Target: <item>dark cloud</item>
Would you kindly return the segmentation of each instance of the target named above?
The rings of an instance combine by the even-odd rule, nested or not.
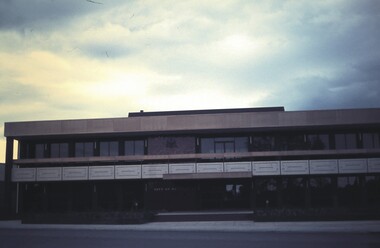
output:
[[[121,1],[104,1],[103,5],[96,4],[83,0],[66,0],[62,1],[56,0],[32,0],[28,1],[20,0],[8,0],[4,1],[0,1],[0,29],[12,29],[21,30],[31,27],[40,30],[50,29],[63,27],[77,17],[90,13],[102,11],[115,5]]]

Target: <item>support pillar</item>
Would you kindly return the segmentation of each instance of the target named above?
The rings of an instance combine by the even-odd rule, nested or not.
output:
[[[12,178],[13,157],[13,151],[14,139],[10,137],[6,137],[6,151],[5,170],[4,191],[4,207],[5,215],[10,218],[15,214],[15,209],[12,209],[12,182],[11,178]]]

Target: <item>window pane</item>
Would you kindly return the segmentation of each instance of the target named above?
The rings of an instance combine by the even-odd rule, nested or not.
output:
[[[85,157],[89,157],[94,156],[94,143],[92,142],[85,142],[84,145],[84,155]]]
[[[215,143],[215,153],[224,153],[224,143],[216,142]]]
[[[134,140],[135,146],[135,155],[144,155],[144,141],[142,140],[136,140],[135,142]]]
[[[248,152],[248,137],[239,137],[235,138],[235,151],[238,152]]]
[[[109,143],[107,142],[100,142],[100,156],[108,156],[109,154]]]
[[[134,141],[125,141],[124,146],[125,146],[124,150],[124,154],[127,156],[130,155],[134,155]]]
[[[44,146],[46,145],[42,144],[36,144],[35,154],[35,158],[43,158],[45,157]]]
[[[346,134],[346,148],[349,149],[355,149],[359,146],[357,146],[356,134]]]
[[[232,142],[226,142],[224,146],[224,152],[227,153],[233,153],[234,151],[234,143]]]
[[[338,149],[344,149],[346,148],[345,141],[345,134],[335,134],[335,148]]]
[[[53,143],[55,144],[51,144],[50,148],[51,148],[50,156],[53,158],[57,158],[60,157],[59,154],[59,144],[57,143]]]
[[[59,143],[60,154],[59,156],[63,158],[64,157],[69,157],[69,148],[68,143],[61,143],[60,145]]]
[[[110,153],[108,154],[111,156],[118,156],[119,154],[119,149],[118,142],[116,141],[111,141],[113,142],[109,142]]]
[[[75,143],[75,157],[83,157],[84,155],[84,143]]]
[[[212,138],[202,138],[201,141],[201,153],[214,153],[214,139]]]

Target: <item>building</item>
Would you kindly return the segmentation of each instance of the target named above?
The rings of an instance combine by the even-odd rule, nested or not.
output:
[[[135,211],[147,210],[161,212],[224,210],[254,210],[258,213],[262,211],[297,210],[298,214],[309,209],[318,209],[317,213],[359,213],[367,212],[371,216],[380,216],[380,109],[356,109],[297,111],[285,111],[283,107],[259,108],[155,112],[135,112],[124,118],[13,122],[5,123],[5,135],[7,140],[5,189],[9,189],[16,184],[17,204],[7,204],[7,211],[19,213],[45,213]],[[13,160],[13,144],[16,139],[19,145],[18,159]],[[11,199],[11,193],[6,192],[5,199]]]

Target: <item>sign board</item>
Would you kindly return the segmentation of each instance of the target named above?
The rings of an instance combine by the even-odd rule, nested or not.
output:
[[[89,179],[92,180],[101,180],[114,179],[115,173],[114,166],[90,166],[89,169]]]
[[[274,175],[280,175],[280,161],[254,161],[256,162],[252,162],[252,174],[257,176]]]
[[[142,178],[162,178],[163,176],[163,174],[168,174],[168,164],[145,164],[147,165],[142,165]]]
[[[338,172],[338,161],[336,160],[311,160],[309,161],[310,167],[310,174],[337,174]]]
[[[36,168],[13,168],[12,171],[12,181],[17,182],[21,182],[36,181]]]
[[[368,159],[368,172],[371,173],[380,173],[380,158],[372,158]]]
[[[62,176],[62,180],[66,181],[73,180],[88,180],[88,167],[63,167],[62,170],[63,174]]]
[[[115,166],[115,179],[140,179],[142,174],[141,169],[141,165],[117,165],[119,166]]]
[[[195,163],[181,163],[177,164],[169,164],[169,174],[177,174],[190,173],[194,173],[197,171],[195,170],[196,166]]]
[[[224,171],[227,172],[251,172],[252,168],[251,162],[227,162],[225,163],[224,164]]]
[[[339,165],[339,173],[367,173],[367,159],[342,159],[338,161]]]
[[[281,174],[284,175],[300,175],[309,174],[309,169],[308,160],[291,160],[287,161],[281,161]]]
[[[37,168],[37,181],[61,181],[62,179],[62,168],[60,167],[47,167],[45,168]]]
[[[198,163],[197,166],[197,173],[208,173],[223,172],[223,163]]]

